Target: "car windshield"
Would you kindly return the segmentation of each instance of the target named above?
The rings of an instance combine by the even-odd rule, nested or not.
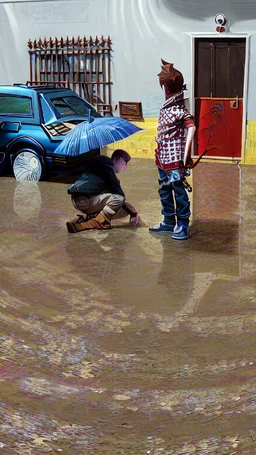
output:
[[[51,102],[61,117],[66,117],[74,115],[89,116],[89,110],[91,110],[91,115],[94,117],[100,117],[100,116],[95,109],[80,98],[75,96],[68,96],[64,97],[56,98],[51,98]]]

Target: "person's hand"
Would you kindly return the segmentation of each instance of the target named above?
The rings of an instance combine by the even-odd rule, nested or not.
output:
[[[133,227],[138,226],[144,225],[143,224],[143,223],[139,215],[137,213],[135,216],[131,216],[130,221],[130,225],[135,226]]]
[[[188,169],[192,167],[193,165],[193,159],[190,157],[189,156],[185,163],[185,168],[189,168]]]

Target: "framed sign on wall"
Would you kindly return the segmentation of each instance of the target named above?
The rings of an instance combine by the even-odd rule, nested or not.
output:
[[[119,105],[119,114],[121,118],[124,118],[128,120],[143,120],[142,109],[142,103],[140,102],[121,102],[120,100]]]

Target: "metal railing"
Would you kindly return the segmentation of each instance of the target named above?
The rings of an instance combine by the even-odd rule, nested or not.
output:
[[[98,39],[97,35],[95,39],[91,37],[87,41],[87,37],[52,39],[52,38],[41,40],[41,39],[28,42],[30,61],[30,79],[26,85],[48,85],[53,84],[70,88],[94,105],[99,112],[106,113],[112,112],[111,85],[111,39],[102,37]]]

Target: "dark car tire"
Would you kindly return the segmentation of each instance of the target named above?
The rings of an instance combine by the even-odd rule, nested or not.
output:
[[[6,165],[6,157],[4,152],[0,152],[0,175],[1,177],[4,173]]]
[[[19,151],[15,157],[13,163],[13,172],[15,177],[17,181],[38,181],[42,179],[43,175],[43,164],[39,157],[35,152],[28,150],[23,150]]]

